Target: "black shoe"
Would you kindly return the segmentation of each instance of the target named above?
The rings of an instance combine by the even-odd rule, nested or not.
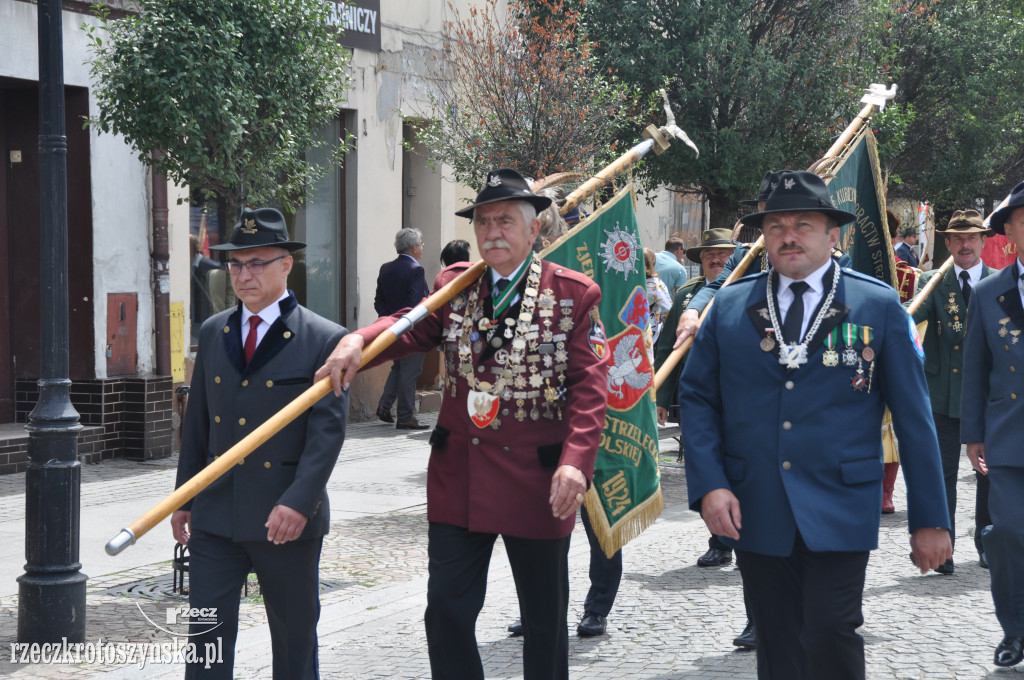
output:
[[[508,625],[507,629],[510,636],[513,637],[523,636],[523,627],[521,619],[518,619],[512,623]]]
[[[712,547],[697,560],[697,567],[708,567],[724,565],[730,563],[733,558],[733,552],[729,549],[723,549]]]
[[[979,555],[979,565],[983,568],[988,570],[989,566],[986,553],[982,551]]]
[[[415,420],[403,422],[398,422],[396,425],[396,429],[419,430],[425,430],[430,428],[430,426],[426,424],[422,424]]]
[[[393,423],[394,421],[393,417],[391,414],[390,409],[386,410],[379,406],[376,411],[376,417],[381,421],[388,423]]]
[[[577,627],[577,634],[581,637],[593,637],[605,634],[607,626],[607,617],[593,612],[586,612]]]
[[[755,628],[753,622],[748,619],[745,627],[742,633],[733,640],[734,646],[744,649],[756,649],[757,646]]]
[[[954,566],[953,559],[949,557],[946,562],[935,569],[937,573],[945,575],[950,575],[954,574]]]
[[[1024,660],[1024,637],[1018,637],[1006,636],[996,648],[994,661],[995,665],[1005,667],[1013,666]]]

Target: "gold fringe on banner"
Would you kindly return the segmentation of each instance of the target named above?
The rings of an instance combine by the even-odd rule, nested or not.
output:
[[[664,508],[662,490],[659,484],[657,492],[628,512],[626,517],[618,521],[614,527],[610,526],[594,486],[589,489],[585,497],[584,504],[588,513],[592,527],[606,556],[610,558],[631,540],[637,537],[659,517]]]

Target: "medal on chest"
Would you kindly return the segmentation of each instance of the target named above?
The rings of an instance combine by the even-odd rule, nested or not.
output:
[[[836,367],[839,363],[839,353],[835,350],[838,342],[839,328],[834,328],[825,336],[824,343],[826,349],[822,357],[823,365],[827,367]]]
[[[959,307],[956,301],[955,296],[956,296],[955,292],[949,292],[949,298],[945,307],[948,314],[953,315],[959,313]]]
[[[858,365],[860,361],[860,357],[855,349],[855,345],[857,341],[859,328],[857,324],[848,323],[842,325],[842,337],[845,347],[842,352],[842,364],[846,367],[853,367]]]

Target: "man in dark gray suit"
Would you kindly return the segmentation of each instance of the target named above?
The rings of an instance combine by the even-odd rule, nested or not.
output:
[[[190,626],[198,651],[220,650],[221,659],[203,659],[186,667],[186,678],[232,678],[240,592],[250,570],[257,573],[270,625],[274,679],[318,678],[316,625],[319,617],[318,566],[323,537],[329,529],[329,507],[325,487],[344,440],[347,395],[328,395],[172,515],[173,537],[190,548],[190,607],[211,613]],[[272,208],[245,209],[228,242],[215,248],[230,253],[226,264],[239,305],[215,315],[202,324],[178,466],[178,487],[311,386],[314,374],[347,330],[299,306],[286,281],[294,261],[290,253],[306,245],[288,239],[283,215]]]
[[[1024,185],[1023,181],[1014,188],[1007,205],[996,211],[989,217],[989,228],[997,234],[1003,234],[1016,246],[1017,258],[1003,269],[979,282],[972,293],[968,306],[960,416],[961,438],[974,469],[989,478],[989,512],[993,527],[982,536],[991,575],[991,590],[997,618],[1004,632],[1004,638],[996,648],[994,662],[997,666],[1013,666],[1024,660],[1024,581],[1021,577],[1024,561],[1024,455],[1021,437],[1021,421],[1024,416],[1024,334],[1024,261],[1021,253],[1024,246]]]
[[[423,252],[422,234],[419,230],[406,228],[398,231],[395,239],[396,259],[381,265],[377,285],[374,306],[379,316],[389,316],[404,309],[413,307],[429,295],[423,267],[420,263]],[[415,393],[416,383],[422,371],[424,356],[421,352],[394,360],[376,411],[377,418],[385,422],[393,422],[391,410],[397,399],[397,429],[423,430],[430,426],[418,423],[415,417]]]

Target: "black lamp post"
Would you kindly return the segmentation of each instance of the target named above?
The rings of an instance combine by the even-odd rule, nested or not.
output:
[[[84,642],[85,634],[86,575],[80,572],[79,553],[80,495],[80,467],[77,455],[77,437],[81,427],[78,414],[70,402],[69,357],[66,152],[61,0],[38,0],[38,26],[40,117],[39,153],[41,218],[40,231],[41,259],[41,371],[39,400],[29,416],[29,461],[26,478],[26,572],[19,577],[18,641],[25,643],[68,642]]]

